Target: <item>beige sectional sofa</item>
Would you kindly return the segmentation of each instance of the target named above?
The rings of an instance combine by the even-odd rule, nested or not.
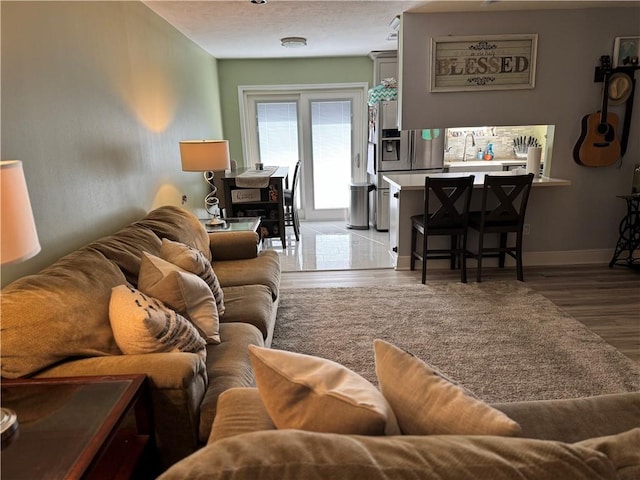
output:
[[[619,393],[576,399],[519,402],[489,405],[412,354],[382,340],[375,340],[374,345],[378,388],[355,373],[334,362],[311,356],[253,346],[247,347],[256,378],[256,388],[233,388],[219,397],[218,410],[207,446],[175,465],[161,476],[161,480],[195,479],[256,480],[321,479],[344,480],[513,480],[584,480],[607,479],[637,480],[640,476],[640,392]]]
[[[254,432],[234,433],[211,442],[199,451],[175,465],[161,476],[161,480],[205,479],[246,480],[410,480],[514,480],[587,480],[608,479],[637,480],[640,476],[640,428],[631,429],[638,421],[640,399],[638,394],[620,394],[596,397],[578,402],[570,400],[511,404],[505,409],[514,420],[539,416],[534,429],[537,433],[517,438],[481,435],[409,435],[373,436],[310,432],[301,430],[277,430],[265,420],[260,423],[256,409],[260,407],[259,398],[251,392],[240,395],[231,389],[233,406],[226,407],[216,419],[216,423],[226,423],[229,429],[229,415],[234,417],[233,423],[237,423],[240,407],[254,419]],[[604,431],[621,430],[618,434],[593,437],[586,420],[592,413],[598,417],[597,423]],[[576,428],[557,428],[559,422],[571,422]],[[218,428],[219,435],[228,433]]]
[[[277,310],[280,279],[280,265],[276,251],[258,250],[258,235],[253,232],[220,232],[209,234],[195,216],[180,208],[167,206],[157,209],[112,235],[98,240],[66,256],[40,272],[17,280],[2,289],[1,373],[3,378],[88,376],[142,373],[148,376],[151,386],[157,445],[165,468],[206,444],[216,411],[217,397],[228,388],[254,386],[254,378],[247,351],[247,345],[270,346]],[[213,267],[224,295],[224,314],[219,317],[220,344],[206,344],[206,355],[188,352],[123,354],[115,340],[110,320],[110,302],[113,288],[122,285],[137,288],[143,251],[155,257],[160,255],[163,239],[200,251]]]
[[[404,435],[382,436],[346,435],[289,429],[275,430],[255,389],[233,389],[222,395],[219,413],[214,424],[215,434],[206,447],[178,463],[161,476],[161,480],[205,479],[212,480],[324,480],[514,480],[587,480],[606,479],[637,480],[640,476],[640,393],[606,395],[577,400],[560,400],[493,405],[524,426],[520,437],[476,435]]]

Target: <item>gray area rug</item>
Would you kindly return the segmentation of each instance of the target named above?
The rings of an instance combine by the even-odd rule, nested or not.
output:
[[[367,288],[334,288],[282,290],[272,347],[331,359],[346,366],[376,384],[373,347],[373,339],[383,339],[409,351],[457,381],[488,402],[566,398],[640,390],[640,367],[541,295],[518,282],[455,283],[440,285],[411,285]]]

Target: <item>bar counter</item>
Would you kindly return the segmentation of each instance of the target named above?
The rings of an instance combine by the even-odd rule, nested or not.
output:
[[[484,176],[488,174],[493,175],[509,176],[514,175],[514,171],[500,171],[496,172],[466,172],[444,173],[395,173],[382,176],[390,185],[390,222],[389,229],[391,254],[395,257],[395,270],[409,269],[411,254],[411,216],[422,213],[424,206],[424,185],[426,175],[435,178],[447,178],[474,175],[474,192],[471,204],[478,203],[484,183]],[[535,202],[535,189],[542,187],[566,187],[572,185],[569,180],[546,177],[536,177],[533,181],[533,189],[528,202]]]

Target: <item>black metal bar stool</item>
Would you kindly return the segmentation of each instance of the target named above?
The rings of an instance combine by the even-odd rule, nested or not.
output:
[[[288,226],[293,226],[296,241],[299,241],[300,231],[299,221],[297,209],[295,203],[295,193],[297,188],[298,178],[301,162],[299,159],[295,166],[294,171],[291,189],[285,188],[283,193],[284,197],[284,218],[285,228]]]

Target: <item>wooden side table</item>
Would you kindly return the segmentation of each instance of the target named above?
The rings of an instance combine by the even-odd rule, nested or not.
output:
[[[159,471],[154,439],[150,394],[145,374],[108,376],[9,380],[3,379],[1,389],[3,406],[13,409],[18,417],[18,430],[2,444],[1,476],[3,480],[47,478],[66,479],[106,479],[155,478]]]
[[[233,231],[253,231],[259,234],[259,229],[261,222],[261,217],[230,217],[228,218],[224,218],[226,224],[213,226],[208,224],[208,219],[200,219],[200,222],[204,225],[207,232],[209,233]]]
[[[619,227],[619,238],[617,242],[613,256],[609,264],[609,268],[615,265],[622,265],[634,268],[640,268],[640,257],[634,257],[634,251],[640,249],[640,193],[634,193],[630,195],[622,195],[617,197],[625,200],[627,204],[627,212],[625,216],[622,220]],[[623,252],[627,252],[626,258],[619,258]]]

